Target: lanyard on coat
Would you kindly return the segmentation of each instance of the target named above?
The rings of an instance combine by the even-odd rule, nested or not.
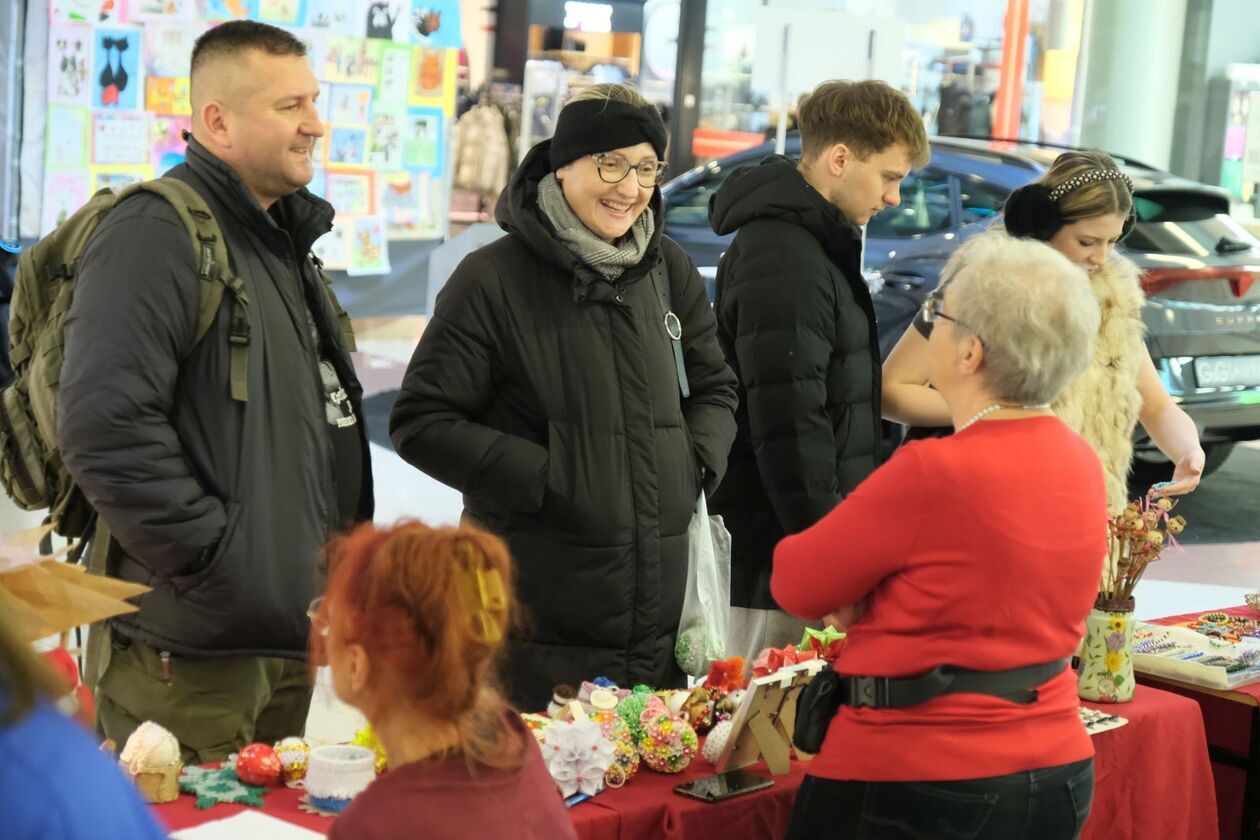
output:
[[[650,278],[662,313],[665,330],[670,339],[674,357],[677,376],[681,394],[684,399],[690,396],[689,384],[684,361],[683,350],[681,342],[682,332],[681,322],[671,307],[669,282],[664,259],[662,259],[651,269]]]

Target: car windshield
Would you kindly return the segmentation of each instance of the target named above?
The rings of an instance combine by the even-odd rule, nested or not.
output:
[[[1134,196],[1137,219],[1133,232],[1125,241],[1125,249],[1133,251],[1146,251],[1201,258],[1245,251],[1260,244],[1249,232],[1228,215],[1228,207],[1223,200],[1214,195],[1186,191],[1139,193]]]

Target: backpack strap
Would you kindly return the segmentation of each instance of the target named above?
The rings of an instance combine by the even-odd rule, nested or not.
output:
[[[663,258],[650,270],[650,279],[656,294],[663,319],[664,328],[670,339],[674,357],[678,381],[682,398],[686,399],[690,396],[689,381],[687,376],[681,340],[682,334],[681,321],[672,310],[668,272]]]
[[[341,305],[332,288],[332,280],[324,270],[322,260],[312,252],[309,257],[322,284],[326,295],[336,314],[339,326],[347,351],[354,352],[358,349],[351,318]]]
[[[202,282],[194,345],[200,342],[208,333],[219,312],[225,291],[232,296],[229,343],[230,387],[232,400],[243,402],[248,401],[248,351],[250,339],[248,312],[249,301],[242,281],[232,270],[228,250],[219,226],[204,200],[189,184],[173,178],[164,177],[128,186],[119,195],[119,202],[138,190],[152,192],[162,197],[174,208],[187,230],[197,260],[199,277]]]

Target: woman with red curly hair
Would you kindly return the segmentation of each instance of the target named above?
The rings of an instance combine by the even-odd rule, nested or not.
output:
[[[474,528],[433,528],[412,520],[383,530],[366,523],[331,546],[328,590],[312,607],[315,660],[329,663],[336,696],[363,711],[388,754],[390,769],[359,795],[334,823],[328,837],[367,840],[415,835],[430,838],[466,837],[567,838],[576,836],[532,737],[519,717],[490,685],[495,661],[515,610],[511,592],[511,561],[502,540]]]

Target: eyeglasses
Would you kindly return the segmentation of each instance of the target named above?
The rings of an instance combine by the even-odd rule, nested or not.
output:
[[[665,162],[644,162],[633,166],[623,158],[605,153],[590,155],[595,164],[601,180],[606,183],[613,184],[622,182],[633,168],[636,174],[636,179],[641,187],[651,188],[660,184],[668,167]]]
[[[927,295],[922,306],[923,319],[928,323],[935,323],[939,318],[950,321],[962,328],[978,336],[977,331],[958,319],[943,312],[943,306],[944,288],[938,288]]]
[[[324,597],[320,596],[311,601],[306,614],[312,623],[313,628],[320,636],[327,637],[330,629],[327,618],[322,613],[322,609]]]

